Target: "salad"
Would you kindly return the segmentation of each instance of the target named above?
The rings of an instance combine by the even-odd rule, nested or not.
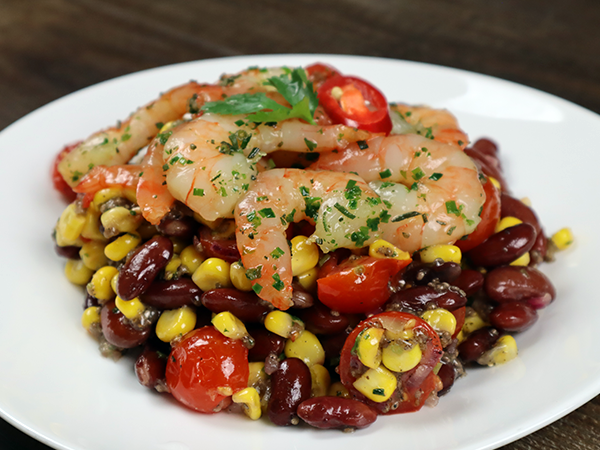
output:
[[[249,68],[235,75],[223,75],[217,84],[189,83],[172,89],[119,123],[61,151],[54,161],[53,184],[69,202],[53,232],[58,254],[67,258],[65,273],[70,281],[86,288],[82,325],[98,340],[102,355],[118,358],[124,351],[140,348],[134,368],[141,385],[169,394],[186,406],[202,413],[243,412],[253,420],[265,415],[276,425],[295,425],[302,421],[319,428],[358,429],[372,424],[379,414],[409,413],[437,403],[469,366],[507,363],[518,354],[513,335],[535,324],[538,309],[548,306],[556,296],[553,285],[537,267],[574,240],[566,227],[548,239],[528,202],[511,196],[501,170],[497,146],[485,138],[472,143],[449,111],[389,102],[374,85],[321,63],[303,68]]]

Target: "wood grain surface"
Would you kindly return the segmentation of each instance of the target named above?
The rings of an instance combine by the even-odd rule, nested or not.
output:
[[[600,2],[592,0],[520,0],[419,0],[294,0],[199,0],[195,1],[107,0],[1,0],[0,8],[0,129],[39,107],[76,90],[111,78],[149,68],[192,60],[234,55],[278,53],[335,53],[379,56],[432,63],[492,75],[546,91],[600,113]],[[596,450],[600,448],[600,395],[562,419],[529,436],[502,448],[506,450],[544,449],[551,450]],[[48,448],[0,420],[0,449],[39,450]]]

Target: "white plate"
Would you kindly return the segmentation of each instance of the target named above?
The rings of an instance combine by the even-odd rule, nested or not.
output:
[[[243,57],[187,63],[138,73],[90,87],[47,105],[10,126],[0,134],[0,146],[4,161],[0,168],[0,188],[3,211],[0,223],[1,260],[0,373],[0,416],[41,441],[60,449],[100,449],[135,448],[173,450],[232,447],[259,449],[294,448],[326,449],[333,445],[350,449],[372,448],[375,444],[393,444],[396,449],[492,449],[532,432],[570,412],[600,392],[600,347],[596,342],[600,306],[595,285],[597,256],[600,252],[597,228],[600,218],[594,197],[600,190],[599,164],[600,118],[589,111],[545,93],[494,78],[431,65],[363,57],[308,55]],[[569,224],[578,239],[573,249],[559,255],[557,262],[543,267],[558,287],[558,300],[542,312],[539,322],[530,330],[516,337],[521,355],[505,367],[471,370],[466,378],[459,380],[437,407],[407,415],[383,417],[367,429],[350,435],[335,431],[318,431],[305,427],[277,428],[264,421],[255,423],[235,415],[207,416],[189,411],[166,396],[153,394],[138,384],[128,357],[116,363],[101,357],[94,342],[80,326],[82,293],[63,277],[63,262],[54,255],[50,234],[63,205],[49,182],[49,168],[54,155],[64,146],[120,119],[168,88],[191,79],[213,82],[223,72],[236,72],[248,66],[304,65],[318,60],[329,62],[348,74],[356,74],[379,86],[390,101],[428,104],[435,107],[446,107],[456,114],[472,140],[487,135],[499,143],[506,174],[516,196],[529,196],[549,233]]]

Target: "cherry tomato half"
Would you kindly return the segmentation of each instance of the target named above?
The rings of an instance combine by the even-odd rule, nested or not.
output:
[[[338,75],[330,78],[321,85],[318,90],[318,96],[320,103],[334,122],[373,132],[389,134],[392,128],[392,124],[389,112],[387,100],[379,90],[369,83],[359,78],[347,76]]]
[[[379,411],[380,414],[394,414],[418,411],[438,384],[437,376],[432,372],[444,353],[438,336],[434,329],[420,318],[408,313],[391,311],[382,313],[372,316],[358,324],[348,337],[343,347],[340,359],[339,372],[342,383],[354,397]],[[353,385],[357,378],[357,370],[364,367],[353,349],[361,331],[367,328],[374,327],[382,328],[392,331],[409,329],[406,325],[410,321],[414,321],[413,331],[416,337],[421,341],[422,357],[418,365],[414,368],[400,375],[397,389],[387,401],[379,403],[371,401],[358,391]]]
[[[473,232],[462,239],[457,240],[454,245],[460,248],[463,253],[468,251],[482,243],[491,236],[495,232],[495,228],[500,218],[501,207],[500,204],[500,192],[487,177],[483,185],[484,191],[486,196],[486,200],[482,208],[481,216],[481,221]]]
[[[80,143],[78,143],[66,146],[57,154],[52,167],[52,180],[55,188],[69,203],[75,200],[77,194],[73,190],[64,179],[58,170],[58,166],[61,160]]]
[[[333,268],[324,276],[318,280],[318,299],[333,310],[343,313],[363,313],[372,311],[385,303],[389,297],[388,282],[390,278],[412,261],[387,258],[377,258],[366,256],[354,260],[348,260]]]
[[[178,401],[192,409],[205,413],[216,413],[231,403],[230,394],[247,387],[249,374],[248,361],[248,351],[239,340],[233,340],[224,336],[211,325],[195,330],[186,335],[183,340],[176,344],[168,357],[166,373],[166,381],[171,393]]]

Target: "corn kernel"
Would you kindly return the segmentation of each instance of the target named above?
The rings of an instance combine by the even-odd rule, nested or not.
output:
[[[223,287],[231,287],[231,282],[229,274],[230,270],[230,264],[219,258],[212,257],[205,260],[192,275],[192,279],[197,286],[203,291],[207,291],[213,289]]]
[[[231,313],[227,311],[225,311],[215,315],[212,319],[211,322],[216,329],[225,336],[231,339],[241,339],[248,335],[248,333],[242,321],[241,321]]]
[[[552,241],[556,246],[559,250],[564,250],[572,244],[574,240],[574,236],[569,228],[563,228],[555,233],[551,238]]]
[[[79,254],[84,264],[90,269],[95,271],[104,266],[108,263],[108,260],[104,253],[105,244],[101,242],[97,241],[91,241],[84,243],[80,250]]]
[[[100,324],[100,312],[101,308],[97,306],[92,306],[85,309],[82,315],[81,321],[82,325],[86,330],[90,331],[93,324]]]
[[[499,181],[495,178],[490,176],[488,178],[492,183],[496,189],[501,190],[501,185]]]
[[[356,339],[356,352],[361,363],[370,368],[377,368],[381,363],[381,354],[380,343],[385,331],[383,328],[372,327],[372,328],[365,329],[360,332]]]
[[[193,274],[204,260],[203,255],[198,252],[194,245],[189,245],[182,250],[180,254],[181,262],[184,267],[188,273]]]
[[[246,275],[246,271],[240,261],[236,261],[230,265],[230,278],[232,283],[235,288],[241,291],[252,291],[252,284]]]
[[[304,361],[308,367],[310,367],[315,364],[323,364],[325,360],[325,352],[318,338],[312,333],[306,330],[300,332],[296,339],[288,339],[285,345],[284,352],[287,358],[298,358]]]
[[[311,380],[311,397],[317,397],[326,396],[328,392],[329,388],[331,384],[331,378],[328,370],[321,364],[315,364],[310,366]]]
[[[78,285],[85,285],[91,280],[94,271],[85,266],[82,260],[75,260],[71,259],[66,262],[65,268],[65,275],[68,280],[72,283]]]
[[[489,325],[489,324],[484,321],[478,313],[473,310],[471,314],[468,314],[465,318],[465,320],[462,328],[462,332],[466,335],[470,334],[477,330]]]
[[[110,281],[110,285],[115,295],[117,294],[117,290],[118,272],[117,273],[115,276],[114,275]]]
[[[382,362],[385,367],[395,372],[405,372],[414,368],[421,361],[422,353],[418,344],[412,346],[411,348],[407,349],[404,343],[395,341],[383,349],[382,354]]]
[[[249,362],[249,370],[248,387],[256,387],[265,384],[268,378],[266,373],[264,370],[265,365],[264,362]]]
[[[131,299],[133,300],[126,301],[117,296],[115,300],[115,305],[123,315],[127,318],[131,320],[135,318],[145,310],[145,307],[141,301],[137,298]]]
[[[175,277],[182,262],[180,256],[174,253],[172,257],[169,261],[165,267],[165,271],[164,278],[167,280],[171,280]]]
[[[460,263],[462,256],[461,251],[457,246],[451,245],[440,244],[438,245],[434,245],[427,247],[420,251],[421,261],[427,263],[432,263],[437,259],[441,259],[445,262],[451,262]]]
[[[141,223],[143,219],[143,217],[133,211],[121,206],[117,206],[106,211],[100,216],[101,223],[106,230],[115,230],[119,233],[131,233],[135,231]]]
[[[250,419],[254,420],[258,420],[261,416],[261,412],[260,397],[256,389],[249,387],[244,389],[233,394],[232,399],[233,403],[240,403],[244,405],[244,412]]]
[[[119,261],[127,256],[127,254],[138,246],[141,242],[141,238],[138,234],[134,233],[126,233],[107,245],[104,250],[105,254],[110,260],[115,261]]]
[[[279,310],[275,310],[266,315],[264,322],[264,325],[266,329],[282,337],[287,338],[291,338],[295,330],[297,332],[304,329],[304,324],[299,320],[294,318],[288,313]]]
[[[127,187],[123,188],[123,193],[124,197],[132,203],[137,205],[137,200],[136,189],[135,189]]]
[[[115,267],[109,266],[104,266],[95,272],[87,286],[87,290],[90,295],[98,299],[101,303],[110,300],[115,297],[115,293],[111,285],[112,280],[116,278],[118,271]]]
[[[406,323],[398,327],[398,324],[393,322],[389,323],[384,323],[383,325],[385,329],[385,336],[389,341],[398,340],[409,340],[414,338],[414,328],[417,323],[415,319],[409,319]]]
[[[106,242],[107,240],[101,232],[99,227],[101,214],[94,205],[92,202],[86,211],[85,218],[85,222],[83,228],[81,232],[81,236],[88,239],[99,241]]]
[[[519,200],[523,203],[523,204],[529,207],[533,206],[531,201],[528,197],[524,197]]]
[[[499,338],[491,349],[485,352],[477,361],[479,364],[484,365],[492,366],[505,363],[515,358],[518,354],[517,344],[514,338],[508,334]]]
[[[318,269],[315,267],[311,269],[298,275],[297,279],[299,283],[306,291],[310,292],[314,292],[317,287]]]
[[[406,260],[410,259],[410,254],[406,252],[401,250],[387,241],[379,239],[369,245],[369,256],[377,258],[389,258],[401,260]]]
[[[348,390],[341,382],[337,381],[337,382],[332,383],[329,389],[328,390],[328,396],[332,396],[346,398],[350,398],[350,394]]]
[[[56,241],[59,246],[69,246],[79,244],[79,238],[84,227],[86,219],[86,215],[77,213],[75,204],[73,203],[65,208],[60,217],[57,224],[55,237]]]
[[[196,322],[196,314],[194,309],[186,305],[178,309],[163,311],[156,325],[156,334],[158,338],[164,342],[170,342],[174,339],[182,336],[194,329]]]
[[[170,237],[171,242],[172,240],[173,246],[173,252],[179,254],[185,249],[187,245],[187,241],[181,238],[174,237]]]
[[[292,264],[292,272],[293,276],[297,276],[315,267],[319,261],[319,250],[317,244],[311,241],[308,241],[307,237],[299,235],[292,238],[291,242]]]
[[[99,210],[102,205],[109,200],[115,198],[124,197],[123,188],[119,186],[115,186],[103,189],[96,192],[92,202],[95,207]]]
[[[446,310],[441,308],[430,310],[423,313],[422,317],[433,329],[439,333],[444,331],[449,333],[450,335],[454,334],[456,329],[457,323],[455,316],[450,312]]]
[[[509,216],[502,218],[497,224],[495,230],[496,233],[503,230],[517,225],[523,223],[521,220],[515,217],[511,216]]]
[[[353,386],[360,392],[372,401],[379,403],[385,402],[391,397],[397,386],[397,377],[384,367],[380,365],[379,367],[375,369],[371,368],[353,383]]]
[[[530,262],[530,254],[531,253],[527,252],[520,257],[510,263],[511,266],[528,266]]]

